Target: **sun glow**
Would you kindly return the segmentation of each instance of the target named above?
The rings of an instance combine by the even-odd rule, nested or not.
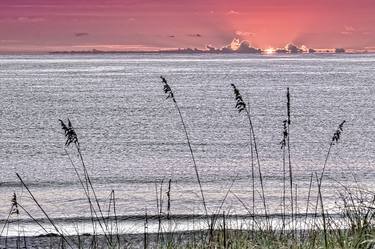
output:
[[[276,50],[273,48],[269,48],[264,50],[266,54],[271,54],[275,53]]]

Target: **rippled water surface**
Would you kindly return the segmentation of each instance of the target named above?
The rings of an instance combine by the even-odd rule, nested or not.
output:
[[[42,216],[14,174],[19,173],[39,201],[52,217],[86,217],[91,213],[72,165],[64,149],[65,138],[57,120],[70,118],[77,132],[85,161],[100,199],[104,204],[113,188],[117,199],[117,214],[130,215],[156,212],[155,183],[160,189],[160,182],[164,179],[164,197],[168,180],[172,178],[171,195],[171,213],[176,214],[198,214],[203,212],[193,166],[182,125],[172,101],[165,96],[159,76],[164,74],[173,89],[188,130],[210,212],[217,209],[233,181],[233,186],[223,209],[239,214],[246,213],[244,206],[252,207],[251,172],[249,154],[249,126],[245,115],[236,111],[231,83],[237,84],[246,102],[250,103],[264,180],[267,203],[272,213],[280,212],[283,179],[281,142],[283,121],[286,117],[286,88],[290,87],[292,120],[290,131],[291,158],[299,212],[305,212],[307,195],[311,174],[321,171],[333,133],[342,120],[346,120],[340,143],[334,146],[328,162],[324,188],[324,196],[333,209],[339,190],[356,182],[363,187],[375,190],[375,137],[375,84],[375,55],[313,55],[279,56],[221,55],[58,55],[0,56],[0,220],[7,217],[13,192],[18,194],[20,203],[38,218]],[[258,175],[256,175],[256,213],[262,213]],[[73,149],[67,149],[74,163],[80,169],[78,157]],[[312,192],[316,193],[315,179]]]

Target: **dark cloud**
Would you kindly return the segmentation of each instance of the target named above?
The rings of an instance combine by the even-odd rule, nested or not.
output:
[[[335,48],[335,53],[345,53],[346,52],[344,48]]]
[[[246,53],[257,52],[258,50],[258,49],[251,47],[251,45],[249,41],[244,40],[244,41],[241,42],[240,45],[236,51],[240,53]]]
[[[303,51],[295,45],[291,43],[290,43],[286,45],[285,48],[289,53],[298,53]]]
[[[195,34],[188,34],[189,37],[201,38],[203,36],[201,34],[197,33]]]
[[[308,53],[316,53],[316,50],[311,48],[309,48],[308,51]]]
[[[76,37],[82,37],[87,36],[90,34],[86,32],[78,32],[74,34]]]

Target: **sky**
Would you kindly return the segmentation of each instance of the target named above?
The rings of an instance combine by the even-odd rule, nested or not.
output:
[[[375,50],[375,0],[208,0],[72,0],[0,0],[0,52],[41,51],[86,50],[96,49],[103,50],[151,50],[185,48],[196,48],[203,49],[208,45],[220,48],[230,43],[235,38],[248,41],[252,46],[262,48],[280,48],[289,43],[314,48],[330,48],[343,47],[349,49],[360,49]]]

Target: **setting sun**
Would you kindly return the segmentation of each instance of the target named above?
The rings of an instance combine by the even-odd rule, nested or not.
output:
[[[275,53],[276,50],[273,48],[268,48],[263,51],[267,54],[271,54]]]

